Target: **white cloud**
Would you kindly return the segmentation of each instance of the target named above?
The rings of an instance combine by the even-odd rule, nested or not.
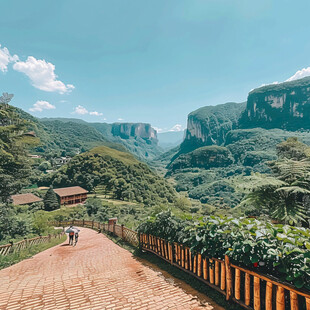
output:
[[[79,104],[76,108],[75,106],[75,109],[73,113],[75,114],[84,115],[89,113],[87,109],[80,105]]]
[[[43,59],[41,60],[36,58],[30,55],[25,62],[19,61],[13,65],[13,69],[23,73],[29,77],[31,81],[33,86],[41,90],[49,92],[57,92],[61,94],[67,93],[73,90],[74,86],[70,84],[65,85],[61,80],[57,80],[57,76],[54,71],[55,71],[55,66],[51,63],[47,62]]]
[[[46,101],[41,100],[37,101],[34,105],[33,103],[33,107],[29,109],[29,111],[34,112],[43,112],[41,111],[46,110],[55,109],[56,107],[48,102]]]
[[[123,121],[125,119],[121,118],[116,119],[119,121]]]
[[[162,128],[154,127],[153,128],[158,132],[156,133],[160,133],[164,131]]]
[[[280,83],[277,81],[271,83],[265,84],[264,83],[259,86],[259,88],[262,87],[270,85],[275,85]],[[251,89],[250,92],[253,90],[255,89]]]
[[[178,124],[175,125],[168,131],[173,132],[178,132],[183,130],[182,127],[182,125]]]
[[[103,113],[95,111],[90,111],[90,113],[87,109],[80,105],[78,105],[75,109],[73,113],[74,114],[85,115],[89,114],[87,115],[98,116],[102,116],[103,114]]]
[[[310,76],[310,67],[308,67],[297,71],[295,74],[285,81],[291,81],[303,78],[309,76]]]
[[[184,127],[180,124],[177,124],[172,127],[173,128],[167,129],[169,128],[163,128],[153,127],[157,132],[158,133],[173,132],[179,132],[185,130],[181,127]]]
[[[6,47],[1,48],[1,43],[0,46],[0,69],[2,72],[6,72],[7,71],[7,67],[9,63],[18,61],[19,59],[17,55],[11,55],[9,51]]]
[[[89,112],[90,115],[97,116],[101,116],[104,114],[96,111],[92,111],[94,112]]]

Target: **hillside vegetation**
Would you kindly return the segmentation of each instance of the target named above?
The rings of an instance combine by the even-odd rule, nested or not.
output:
[[[261,87],[250,92],[246,103],[228,103],[220,105],[203,107],[189,114],[185,140],[174,152],[168,152],[159,157],[158,165],[167,163],[167,171],[166,176],[175,181],[177,191],[186,191],[190,197],[225,209],[238,206],[247,193],[243,189],[255,173],[272,174],[271,166],[267,163],[278,159],[277,145],[293,137],[297,138],[300,142],[310,146],[309,118],[310,100],[310,77],[300,80]]]
[[[145,164],[138,161],[135,157],[130,154],[102,146],[103,147],[97,147],[88,152],[76,156],[66,165],[60,168],[56,173],[45,176],[40,183],[46,185],[51,184],[55,187],[60,187],[74,185],[79,185],[89,190],[94,190],[99,186],[102,192],[108,194],[112,198],[130,201],[134,201],[149,205],[172,202],[175,200],[175,193],[172,187],[162,178],[157,175]]]

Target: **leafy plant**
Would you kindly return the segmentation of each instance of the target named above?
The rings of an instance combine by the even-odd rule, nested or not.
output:
[[[154,235],[165,239],[171,242],[179,242],[188,246],[195,253],[200,253],[205,257],[211,257],[223,259],[225,255],[228,255],[234,263],[252,269],[256,266],[264,273],[278,277],[279,279],[287,281],[299,288],[304,287],[310,289],[310,233],[309,229],[278,224],[273,224],[267,221],[260,221],[256,219],[248,218],[242,218],[238,219],[231,217],[208,216],[199,222],[178,219],[169,212],[163,212],[147,222],[143,223],[139,226],[139,232]]]

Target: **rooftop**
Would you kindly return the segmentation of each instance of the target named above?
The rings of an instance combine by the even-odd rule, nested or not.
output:
[[[21,194],[13,195],[11,196],[14,205],[22,205],[29,204],[42,201],[42,199],[38,197],[31,193],[26,193],[28,194]]]
[[[74,186],[72,187],[60,188],[54,189],[54,192],[60,197],[70,196],[75,195],[84,194],[88,193],[88,191],[79,186]]]

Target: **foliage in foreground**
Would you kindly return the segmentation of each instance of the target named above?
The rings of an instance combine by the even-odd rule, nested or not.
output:
[[[10,241],[16,241],[21,240],[25,237],[29,238],[41,235],[53,234],[56,230],[48,224],[48,215],[43,210],[39,210],[33,213],[34,210],[27,206],[17,206],[0,204],[0,244],[4,244]]]
[[[255,215],[266,214],[271,218],[275,219],[284,223],[294,225],[302,224],[309,227],[310,221],[310,147],[298,141],[297,138],[290,138],[281,143],[277,147],[277,154],[280,159],[268,163],[273,174],[267,177],[263,175],[257,175],[258,181],[256,184],[252,184],[251,192],[241,204],[254,205]]]
[[[182,220],[176,217],[169,212],[164,212],[159,214],[154,218],[140,225],[138,231],[141,233],[151,234],[162,238],[171,242],[179,242],[185,244],[195,253],[200,253],[205,257],[212,257],[222,259],[227,254],[235,264],[241,265],[250,269],[256,268],[260,271],[277,277],[282,280],[292,283],[298,288],[304,287],[310,290],[310,233],[309,229],[298,227],[294,227],[287,225],[275,225],[267,221],[262,222],[255,219],[247,218],[236,219],[231,217],[223,217],[207,216],[200,222],[195,223],[191,221]]]
[[[57,245],[65,241],[67,237],[66,235],[65,235],[60,238],[56,238],[51,240],[51,241],[52,242],[39,244],[15,253],[8,254],[7,256],[0,256],[0,269],[2,269],[8,267],[34,255],[47,249]]]
[[[0,98],[0,202],[7,202],[11,194],[17,193],[28,181],[28,177],[30,173],[30,167],[26,152],[26,148],[25,147],[36,143],[36,139],[28,136],[26,134],[29,128],[30,123],[20,118],[13,107],[8,104],[13,96],[5,93]]]

